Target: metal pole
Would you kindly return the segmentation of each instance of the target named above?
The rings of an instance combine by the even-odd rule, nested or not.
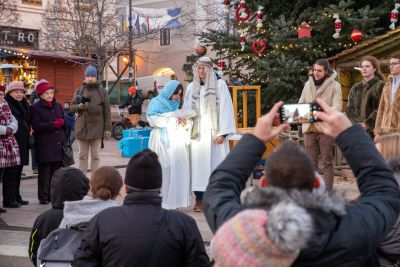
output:
[[[129,0],[129,19],[128,17],[129,23],[129,27],[128,25],[129,33],[128,39],[129,51],[129,86],[131,86],[133,84],[135,84],[135,82],[133,78],[133,68],[134,60],[133,41],[133,35],[132,16],[132,0]]]

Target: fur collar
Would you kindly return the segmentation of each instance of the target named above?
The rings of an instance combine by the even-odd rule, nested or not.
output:
[[[314,95],[314,99],[317,96],[322,95],[326,89],[331,87],[331,84],[335,83],[336,78],[337,76],[337,72],[335,71],[333,71],[332,75],[326,78],[322,85],[321,85],[317,91],[313,77],[314,76],[310,76],[308,81],[309,85],[311,88]]]
[[[341,216],[345,215],[345,202],[343,196],[338,193],[334,193],[330,194],[326,192],[320,193],[304,191],[293,189],[288,191],[275,187],[268,187],[262,189],[256,188],[244,194],[242,199],[242,203],[249,208],[263,208],[269,210],[273,206],[284,201],[291,201],[304,208],[307,210],[319,210]]]

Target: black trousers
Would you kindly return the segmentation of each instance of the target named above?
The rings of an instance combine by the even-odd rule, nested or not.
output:
[[[20,188],[21,175],[22,173],[23,165],[19,165],[17,166],[9,167],[4,169],[3,178],[3,186],[2,190],[3,198],[3,204],[5,203],[7,204],[15,202],[19,202],[23,199],[21,197],[19,188]]]
[[[58,162],[56,162],[38,163],[38,197],[39,201],[46,200],[51,201],[50,192],[51,179],[55,171],[62,167],[62,161]]]

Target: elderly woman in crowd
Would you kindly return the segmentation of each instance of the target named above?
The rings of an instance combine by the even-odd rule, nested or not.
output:
[[[65,143],[65,127],[63,107],[55,100],[54,95],[55,87],[46,81],[43,81],[37,85],[36,90],[40,100],[32,105],[32,124],[35,135],[36,160],[38,164],[38,197],[40,204],[48,204],[50,200],[50,190],[51,178],[56,170],[62,167],[63,159],[63,147]]]
[[[18,120],[18,130],[14,135],[19,147],[20,163],[12,168],[7,168],[4,173],[4,186],[8,183],[12,183],[12,188],[14,188],[10,193],[10,195],[3,200],[3,206],[9,208],[17,208],[21,205],[29,205],[28,201],[22,199],[19,189],[23,166],[29,164],[29,141],[31,125],[31,114],[28,101],[25,98],[26,90],[23,83],[19,81],[14,81],[9,84],[7,89],[5,98],[10,108],[12,115]]]

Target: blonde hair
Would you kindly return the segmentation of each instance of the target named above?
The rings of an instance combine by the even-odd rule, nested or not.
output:
[[[391,157],[398,156],[400,156],[400,133],[395,133],[391,134],[381,135],[376,144],[379,144],[380,148],[380,153],[385,160],[387,160]]]
[[[98,198],[105,201],[105,200],[114,199],[118,196],[120,190],[121,190],[123,183],[122,177],[118,171],[113,167],[107,166],[103,166],[96,170],[91,177],[90,182],[90,190],[94,198]]]

